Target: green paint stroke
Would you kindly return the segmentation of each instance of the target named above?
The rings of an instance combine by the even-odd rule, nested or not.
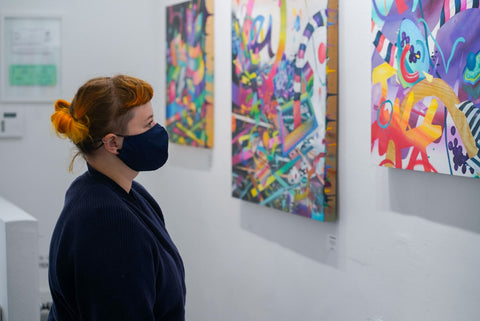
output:
[[[57,82],[57,70],[56,65],[10,65],[9,72],[9,81],[11,86],[56,86]]]

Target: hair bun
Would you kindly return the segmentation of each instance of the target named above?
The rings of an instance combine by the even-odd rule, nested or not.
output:
[[[61,99],[60,99],[55,102],[55,111],[69,110],[71,103],[65,100]]]
[[[87,125],[80,122],[74,118],[70,112],[70,106],[71,104],[67,101],[60,99],[55,102],[55,112],[51,116],[51,120],[55,130],[58,136],[65,138],[69,138],[74,144],[81,142],[88,137],[89,130]]]

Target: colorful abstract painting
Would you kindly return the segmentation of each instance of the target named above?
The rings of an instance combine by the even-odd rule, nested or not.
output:
[[[213,34],[213,0],[195,0],[167,7],[166,29],[167,33],[166,109],[166,127],[172,142],[185,145],[208,148],[213,148],[213,111],[214,107],[213,60],[214,43]]]
[[[478,0],[372,0],[372,41],[373,45],[372,68],[371,151],[375,163],[381,166],[470,177],[478,177],[480,170],[479,150],[480,146],[480,52],[480,12]]]
[[[336,219],[337,93],[337,32],[338,2],[323,0],[232,0],[232,195],[237,198],[321,221],[331,221]]]

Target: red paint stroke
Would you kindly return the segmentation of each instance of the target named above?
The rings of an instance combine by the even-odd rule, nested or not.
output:
[[[324,43],[321,43],[318,49],[318,58],[320,63],[323,64],[325,62],[326,58],[326,47]]]
[[[401,57],[400,64],[401,73],[405,81],[409,83],[413,83],[417,82],[419,78],[419,74],[417,70],[413,73],[411,73],[406,70],[406,66],[405,63],[406,57],[409,52],[410,48],[410,44],[407,44],[403,50],[402,53]]]
[[[395,0],[396,6],[397,4],[397,9],[400,15],[408,9],[408,7],[405,2],[405,0]]]

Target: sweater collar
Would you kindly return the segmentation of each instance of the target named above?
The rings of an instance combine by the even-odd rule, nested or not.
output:
[[[133,182],[132,184],[132,188],[130,189],[130,193],[128,193],[119,185],[113,180],[101,172],[97,170],[93,167],[87,162],[87,164],[88,174],[92,176],[93,178],[97,180],[105,183],[110,186],[116,191],[120,194],[125,196],[129,198],[133,198]]]

